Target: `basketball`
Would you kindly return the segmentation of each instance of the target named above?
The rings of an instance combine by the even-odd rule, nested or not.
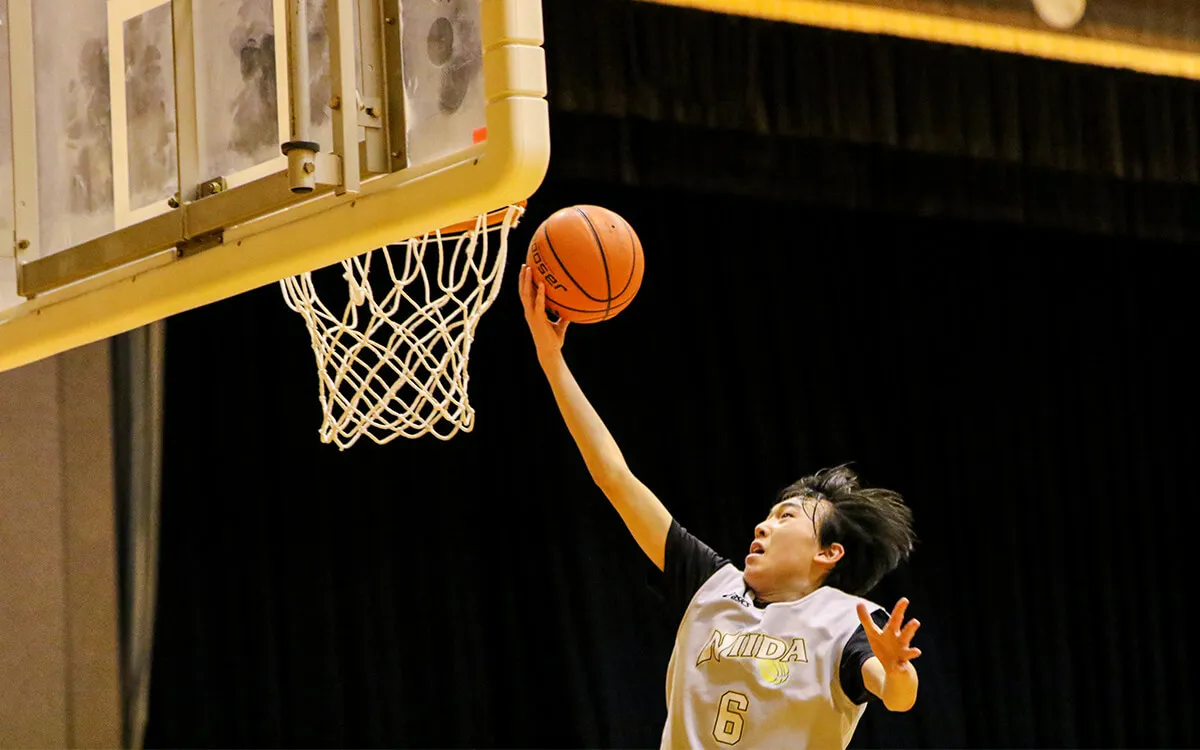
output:
[[[615,212],[599,206],[579,205],[558,210],[539,226],[530,243],[526,263],[545,285],[546,307],[562,318],[574,323],[592,323],[611,319],[629,306],[640,288],[644,270],[643,251],[639,239],[630,224]]]

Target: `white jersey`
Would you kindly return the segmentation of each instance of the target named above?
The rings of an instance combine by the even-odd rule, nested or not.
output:
[[[860,624],[855,608],[862,599],[825,586],[799,600],[756,607],[749,597],[741,570],[728,563],[715,572],[695,593],[680,625],[668,669],[666,689],[668,712],[661,748],[800,748],[841,750],[846,747],[865,709],[848,698],[841,687],[839,672],[843,648]],[[870,611],[878,609],[874,603],[866,602]]]

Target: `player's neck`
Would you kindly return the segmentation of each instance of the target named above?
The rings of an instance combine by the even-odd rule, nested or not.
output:
[[[753,591],[755,601],[762,604],[781,603],[798,601],[819,588],[823,584],[819,581],[804,581],[774,590],[761,592]]]

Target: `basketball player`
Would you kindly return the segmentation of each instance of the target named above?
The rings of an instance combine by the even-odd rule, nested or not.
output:
[[[521,268],[520,295],[538,357],[564,419],[596,484],[606,495],[645,554],[664,574],[665,592],[684,611],[667,673],[667,718],[661,748],[846,748],[868,701],[879,701],[891,711],[907,711],[916,701],[918,678],[912,662],[921,652],[910,645],[919,624],[915,619],[902,626],[907,600],[902,598],[890,615],[862,597],[907,556],[914,541],[910,511],[894,491],[861,488],[856,476],[845,466],[823,471],[784,488],[765,520],[756,526],[743,571],[681,528],[654,494],[631,473],[619,448],[568,369],[561,352],[567,321],[551,322],[545,311],[545,289],[528,267]]]

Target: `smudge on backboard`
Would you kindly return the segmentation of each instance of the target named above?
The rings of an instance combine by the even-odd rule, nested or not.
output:
[[[172,14],[170,4],[165,4],[124,22],[126,113],[129,142],[128,157],[130,208],[135,209],[165,201],[178,191],[177,168]]]
[[[32,4],[33,13],[36,99],[40,250],[44,256],[111,232],[114,227],[111,110],[109,87],[107,16],[105,0],[38,0]]]

